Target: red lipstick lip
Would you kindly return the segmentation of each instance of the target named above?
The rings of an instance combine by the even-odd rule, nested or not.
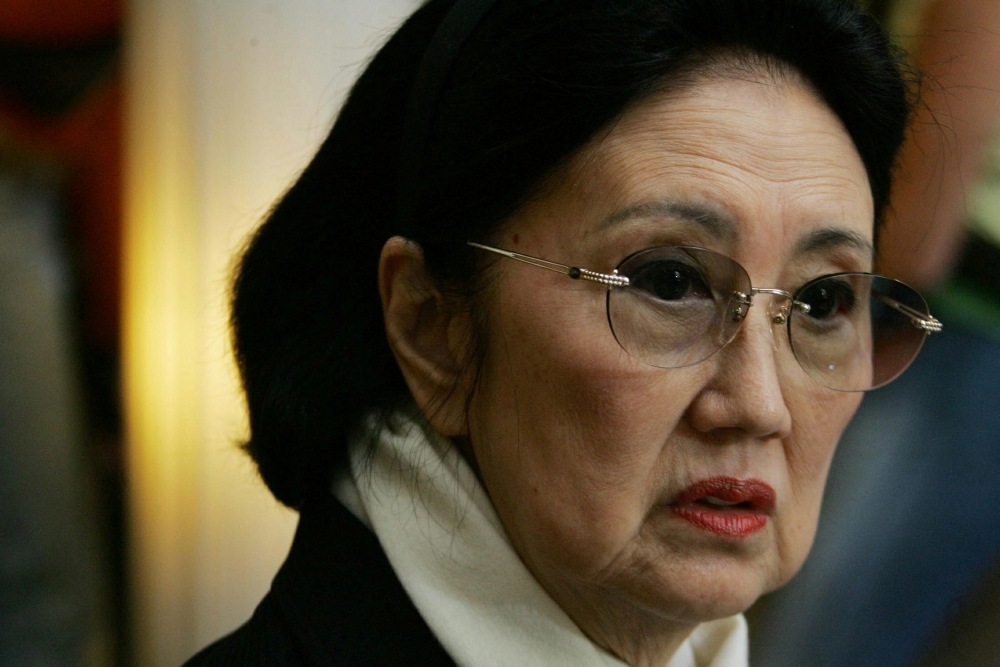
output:
[[[724,476],[715,476],[698,482],[686,488],[675,499],[671,505],[677,505],[693,503],[710,496],[732,503],[747,503],[750,509],[760,512],[769,512],[773,509],[776,499],[776,494],[773,488],[765,482],[755,479],[747,479],[743,480]]]
[[[717,476],[697,482],[681,492],[670,505],[674,514],[697,528],[723,536],[743,538],[763,530],[767,525],[770,512],[775,505],[776,495],[772,487],[759,480],[753,479],[742,480],[729,477]],[[700,502],[710,496],[733,505],[725,506]]]

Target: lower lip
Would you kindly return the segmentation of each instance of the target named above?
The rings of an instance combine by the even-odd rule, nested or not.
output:
[[[674,514],[701,529],[720,535],[732,537],[747,537],[762,530],[766,527],[768,519],[767,515],[761,512],[742,508],[716,508],[694,503],[672,506]]]

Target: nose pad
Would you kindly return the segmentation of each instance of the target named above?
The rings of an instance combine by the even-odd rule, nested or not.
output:
[[[731,319],[735,322],[742,323],[746,317],[749,309],[753,302],[753,296],[740,292],[736,292],[730,304],[730,311]]]
[[[768,304],[767,313],[770,325],[768,328],[771,336],[772,346],[775,351],[779,351],[779,341],[781,336],[775,333],[775,327],[782,328],[786,323],[789,316],[790,300],[786,297],[780,297],[774,296]]]

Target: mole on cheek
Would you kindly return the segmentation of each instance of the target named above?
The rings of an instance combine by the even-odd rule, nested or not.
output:
[[[514,234],[512,239],[514,244],[517,245],[519,244],[519,236],[518,234]]]

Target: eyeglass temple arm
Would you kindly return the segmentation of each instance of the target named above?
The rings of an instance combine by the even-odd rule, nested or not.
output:
[[[940,332],[944,329],[941,322],[929,314],[922,313],[890,297],[876,293],[877,298],[885,304],[903,314],[911,318],[911,324],[916,328],[926,331],[928,334]]]
[[[604,274],[577,267],[569,266],[522,254],[468,241],[468,245],[513,259],[540,268],[556,272],[567,276],[573,279],[580,279],[592,281],[612,287],[623,287],[629,285],[629,279],[625,276],[618,275],[617,272],[610,274]]]

